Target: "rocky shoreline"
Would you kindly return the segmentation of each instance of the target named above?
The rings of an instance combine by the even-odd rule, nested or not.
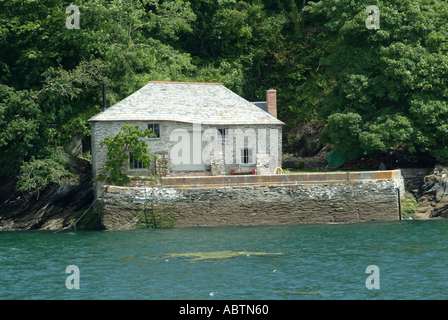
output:
[[[86,211],[94,200],[94,181],[91,176],[90,168],[84,164],[78,185],[63,185],[53,184],[37,194],[28,195],[15,190],[13,181],[1,181],[0,204],[0,231],[29,230],[59,230],[69,226],[74,219]],[[432,170],[403,169],[402,173],[405,178],[405,199],[410,199],[416,203],[415,219],[448,218],[448,168],[438,165]],[[409,170],[416,170],[412,176]]]
[[[74,218],[83,213],[90,206],[94,199],[93,186],[93,181],[89,162],[80,160],[76,164],[77,171],[80,172],[78,184],[73,185],[63,184],[53,184],[48,186],[39,192],[31,193],[26,193],[15,190],[14,186],[15,182],[12,180],[3,179],[0,183],[2,187],[0,194],[0,231],[33,230],[58,230],[68,226]]]
[[[428,175],[424,177],[423,182],[419,185],[422,187],[409,190],[413,195],[420,209],[415,212],[418,218],[422,219],[435,218],[439,217],[444,218],[448,218],[448,168],[438,165],[437,164],[433,171]]]

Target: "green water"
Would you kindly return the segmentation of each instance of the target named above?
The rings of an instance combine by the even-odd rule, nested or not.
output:
[[[448,233],[448,220],[438,219],[427,221],[402,221],[339,225],[302,225],[292,226],[188,228],[107,232],[73,232],[57,233],[42,231],[0,232],[0,299],[237,299],[436,299],[448,299],[448,246],[445,240]],[[65,271],[70,264],[79,267],[80,288],[69,290],[66,286],[66,279],[71,275]],[[379,270],[379,289],[366,289],[366,279],[371,275],[365,272],[368,265],[376,265]],[[200,252],[201,259],[181,255]]]

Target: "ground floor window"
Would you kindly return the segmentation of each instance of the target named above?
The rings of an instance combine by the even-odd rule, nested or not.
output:
[[[130,169],[145,169],[145,165],[144,167],[143,161],[137,161],[133,159],[133,155],[131,152],[129,160],[130,161],[129,165]]]
[[[242,148],[241,151],[241,163],[244,164],[253,164],[254,162],[254,149],[252,148]]]

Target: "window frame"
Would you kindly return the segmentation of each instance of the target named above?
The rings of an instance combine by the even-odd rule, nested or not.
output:
[[[160,139],[161,137],[161,127],[160,123],[147,123],[147,127],[148,129],[152,129],[151,133],[155,134],[158,136],[155,138],[147,138],[150,139]],[[156,131],[155,128],[156,124],[158,127],[158,134],[157,134],[153,131]]]
[[[148,169],[144,166],[143,161],[137,161],[133,159],[133,152],[129,153],[129,170],[146,170]],[[136,163],[138,164],[138,166],[137,168],[133,165]],[[140,166],[141,164],[141,168]]]
[[[255,148],[253,147],[241,147],[240,150],[240,165],[254,165],[256,164],[255,159]],[[247,151],[247,156],[245,153],[246,149]],[[249,160],[250,159],[252,160],[250,163]],[[246,159],[248,162],[245,162]]]
[[[227,141],[229,138],[229,128],[218,128],[216,129],[220,132],[221,136],[221,141]],[[224,135],[223,133],[224,131]]]

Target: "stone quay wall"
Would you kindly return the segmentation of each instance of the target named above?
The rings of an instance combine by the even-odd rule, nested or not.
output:
[[[300,175],[287,175],[224,177],[161,178],[165,185],[145,188],[108,186],[99,199],[103,205],[103,224],[107,230],[122,230],[135,228],[135,217],[141,212],[145,205],[148,211],[163,212],[173,221],[175,227],[242,225],[240,226],[305,224],[316,223],[345,223],[394,220],[399,220],[399,202],[397,189],[400,189],[403,197],[404,184],[399,170],[389,171],[365,172],[334,174],[314,174],[306,175],[307,181],[298,181]],[[259,182],[236,182],[241,178],[252,178],[258,176]],[[208,184],[203,182],[194,184],[184,179],[209,179]],[[235,178],[235,182],[219,183],[225,178]],[[171,185],[165,183],[171,179]],[[274,183],[275,178],[281,180]]]

